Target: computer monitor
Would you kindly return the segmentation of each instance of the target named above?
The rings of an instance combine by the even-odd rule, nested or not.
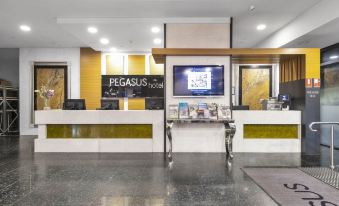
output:
[[[278,101],[281,102],[290,102],[290,95],[288,94],[279,94],[278,97]]]
[[[101,108],[99,109],[104,110],[119,110],[119,100],[117,99],[101,99]]]
[[[86,110],[86,108],[85,99],[66,99],[64,103],[63,108],[65,110]]]
[[[158,97],[149,97],[151,98],[146,98],[145,101],[145,108],[148,110],[160,110],[164,109],[164,98]]]

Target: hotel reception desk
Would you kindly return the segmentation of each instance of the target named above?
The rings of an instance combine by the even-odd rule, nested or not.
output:
[[[35,139],[35,152],[164,152],[164,110],[131,110],[127,111],[117,110],[84,110],[80,111],[50,110],[35,112],[35,122],[38,126],[38,139]],[[238,111],[233,111],[233,119],[235,120],[236,130],[233,140],[233,152],[290,152],[301,153],[301,111],[270,111],[240,110]],[[173,129],[174,136],[173,143],[173,152],[225,152],[225,146],[224,129],[222,125],[206,124],[184,125],[176,125]],[[169,144],[167,144],[167,152],[169,148]]]
[[[43,110],[35,112],[35,124],[38,125],[38,139],[35,139],[35,152],[163,152],[164,144],[164,114],[163,110],[130,110],[128,111],[116,110]]]

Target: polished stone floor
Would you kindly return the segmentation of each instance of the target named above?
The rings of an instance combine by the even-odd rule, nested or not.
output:
[[[231,167],[226,166],[224,154],[184,154],[180,153],[174,155],[174,163],[172,169],[168,169],[166,161],[163,154],[62,154],[34,154],[33,149],[33,137],[24,136],[20,137],[0,137],[0,205],[30,205],[34,206],[47,205],[74,205],[84,206],[89,205],[116,206],[145,205],[149,206],[174,205],[228,205],[232,206],[241,205],[273,206],[277,204],[248,177],[240,168],[251,166],[262,167],[270,166],[275,167],[287,167],[328,165],[328,148],[322,147],[322,156],[302,156],[295,154],[236,154]],[[339,152],[336,151],[337,162],[339,162]]]

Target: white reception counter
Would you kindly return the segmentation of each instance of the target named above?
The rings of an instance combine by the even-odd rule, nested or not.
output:
[[[253,110],[249,111],[241,110],[233,111],[233,116],[237,128],[233,141],[233,152],[259,152],[263,153],[276,152],[282,152],[301,153],[301,111],[263,111],[259,110],[257,111]],[[268,137],[260,138],[259,135],[264,132],[259,130],[267,130],[268,133],[271,134],[277,133],[278,137],[273,135]],[[289,137],[279,137],[279,135],[286,136],[286,133],[291,130],[296,132],[296,137],[291,138]],[[251,138],[247,138],[244,132],[246,127],[248,127],[248,133],[250,133]],[[278,134],[280,128],[283,132],[282,134]],[[255,136],[257,131],[258,137]],[[257,130],[255,126],[259,126]]]
[[[114,110],[87,110],[79,111],[57,110],[47,110],[43,111],[35,111],[35,124],[38,125],[38,139],[35,140],[35,152],[163,152],[164,144],[164,112],[161,110],[132,110],[126,111]],[[144,138],[83,138],[62,137],[58,138],[48,138],[47,131],[47,127],[50,125],[123,125],[121,124],[132,125],[151,125],[152,129],[150,137]]]
[[[164,112],[160,110],[124,111],[112,111],[96,110],[76,111],[48,110],[48,111],[35,111],[35,122],[38,126],[39,133],[38,137],[35,141],[35,152],[163,152],[164,146]],[[235,120],[236,132],[233,141],[233,152],[293,152],[297,153],[301,152],[301,111],[233,111],[233,119]],[[173,142],[174,146],[174,152],[225,152],[225,145],[223,125],[215,124],[201,124],[187,125],[176,125],[172,133],[176,137]],[[121,137],[107,138],[77,138],[64,136],[81,133],[75,129],[68,129],[67,132],[61,133],[62,137],[55,136],[55,132],[53,138],[48,137],[48,128],[54,127],[54,133],[56,125],[75,125],[124,125],[148,125],[149,131],[146,138]],[[57,130],[56,135],[61,134]]]

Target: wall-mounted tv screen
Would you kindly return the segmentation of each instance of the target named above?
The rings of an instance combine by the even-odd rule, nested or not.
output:
[[[173,66],[173,96],[224,96],[224,65],[203,65],[189,66],[184,65],[180,66]]]

